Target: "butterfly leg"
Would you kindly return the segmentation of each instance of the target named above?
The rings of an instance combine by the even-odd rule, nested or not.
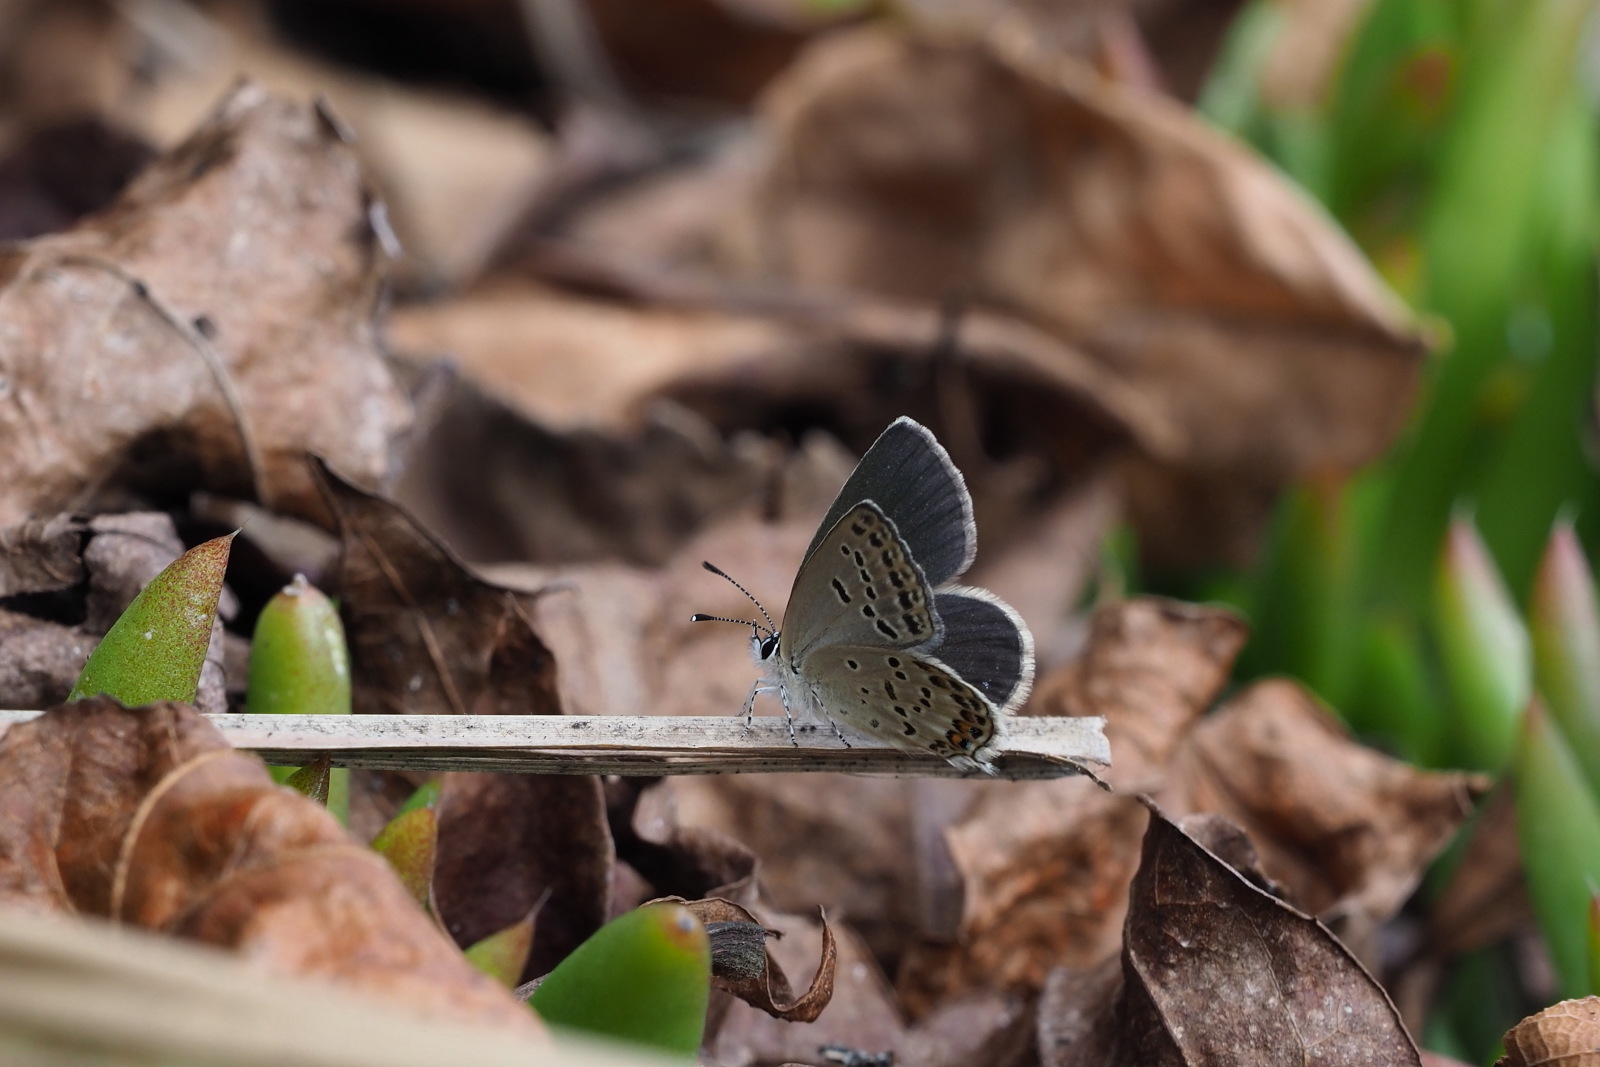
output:
[[[826,718],[842,745],[846,748],[853,748],[836,721],[831,716],[827,716],[824,712],[824,717]]]
[[[778,691],[782,696],[782,687],[773,685],[765,685],[759,681],[752,686],[743,705],[746,729],[751,729],[753,725],[753,711],[755,699],[759,693]],[[785,710],[787,715],[788,708],[785,700]],[[794,732],[791,725],[791,734]]]
[[[795,727],[794,716],[790,707],[787,692],[782,686],[777,686],[785,714],[791,745],[798,748],[798,742]]]

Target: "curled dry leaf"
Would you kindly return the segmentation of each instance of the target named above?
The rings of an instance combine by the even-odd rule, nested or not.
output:
[[[1040,1053],[1048,1067],[1187,1067],[1204,1063],[1278,1063],[1287,1055],[1313,1066],[1421,1064],[1419,1054],[1383,990],[1322,924],[1258,889],[1154,809],[1143,844],[1139,874],[1133,879],[1120,975],[1108,966],[1076,983],[1058,983],[1040,1021]]]
[[[1569,1067],[1591,1067],[1600,1062],[1600,997],[1591,996],[1580,999],[1563,1001],[1523,1020],[1507,1032],[1503,1038],[1507,1054],[1497,1061],[1495,1067],[1541,1067],[1553,1064]]]
[[[65,233],[38,238],[0,254],[0,363],[12,400],[0,415],[0,451],[11,458],[0,498],[0,525],[71,506],[103,486],[161,481],[254,495],[278,511],[316,515],[320,509],[301,457],[310,448],[361,478],[375,481],[384,473],[390,438],[404,427],[409,412],[375,346],[372,318],[382,260],[368,219],[372,203],[354,153],[322,111],[271,97],[247,84],[235,90],[191,138],[147,168],[110,208]]]
[[[748,1065],[794,1061],[817,1063],[817,1046],[833,1043],[874,1052],[899,1048],[906,1029],[889,987],[866,948],[847,926],[832,930],[836,944],[833,993],[828,1010],[813,1024],[795,1025],[747,1003],[732,1001],[716,1026],[707,1028],[706,1050],[715,1062],[731,1065]],[[788,972],[804,973],[823,957],[824,927],[814,919],[778,913],[763,913],[763,925],[782,934],[782,938],[770,940],[767,948]]]
[[[821,933],[821,956],[809,987],[796,997],[781,966],[769,952],[764,952],[764,965],[753,973],[719,973],[715,953],[713,959],[713,978],[716,985],[774,1017],[792,1022],[814,1022],[821,1014],[833,997],[837,949],[832,929],[824,916],[820,919]],[[727,900],[716,898],[688,901],[678,897],[665,898],[685,905],[704,924],[740,924],[764,930],[760,919],[746,909]]]
[[[419,1011],[527,1029],[538,1024],[502,988],[473,971],[414,903],[379,856],[355,844],[326,810],[297,793],[277,786],[258,759],[230,748],[215,728],[189,706],[166,703],[130,710],[102,697],[61,706],[0,736],[0,862],[0,900],[36,909],[91,914],[228,948],[283,973],[313,976],[404,1002]]]
[[[5,563],[0,568],[0,706],[24,709],[46,708],[66,700],[93,648],[145,585],[185,551],[169,515],[162,513],[125,513],[84,520],[65,515],[28,522],[0,532],[0,549]],[[224,635],[220,621],[215,624],[201,677],[198,705],[209,711],[225,711]],[[226,611],[232,596],[225,592],[219,611]]]
[[[832,35],[812,45],[772,89],[767,108],[777,147],[734,243],[748,272],[801,285],[1003,310],[1057,338],[1059,365],[1087,365],[1077,374],[1109,377],[1131,401],[1123,412],[1151,466],[1131,483],[1150,549],[1171,560],[1237,555],[1252,542],[1238,516],[1262,518],[1277,488],[1313,470],[1353,468],[1378,456],[1402,427],[1418,385],[1425,340],[1348,239],[1272,168],[1158,94],[1120,90],[1073,62],[1043,63],[1024,46],[910,37],[876,27]]]

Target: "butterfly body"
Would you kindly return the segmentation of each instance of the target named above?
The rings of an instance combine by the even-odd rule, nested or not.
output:
[[[904,417],[891,425],[866,454],[826,515],[798,571],[781,630],[755,626],[751,649],[767,678],[752,691],[777,690],[789,715],[817,719],[903,748],[932,753],[963,769],[991,769],[1002,716],[1025,700],[1034,671],[1031,638],[1015,612],[987,591],[948,584],[970,565],[976,548],[971,502],[961,475],[928,430]]]

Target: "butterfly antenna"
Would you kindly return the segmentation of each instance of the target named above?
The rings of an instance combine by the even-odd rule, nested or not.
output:
[[[776,635],[777,629],[771,617],[761,603],[741,584],[716,566],[707,561],[703,561],[702,565],[704,569],[725,579],[747,597],[757,608],[766,620],[768,633]],[[711,616],[698,616],[692,621],[700,621],[701,619],[712,620]],[[744,621],[742,620],[715,620],[719,621]]]

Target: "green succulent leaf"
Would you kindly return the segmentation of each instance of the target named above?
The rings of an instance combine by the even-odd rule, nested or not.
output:
[[[349,654],[335,603],[298,574],[292,582],[269,600],[258,618],[252,640],[246,701],[248,711],[258,714],[351,714],[351,684]],[[325,793],[327,807],[343,822],[348,820],[349,772],[343,767],[330,772]],[[275,779],[288,785],[299,772],[290,768],[272,768]]]
[[[197,694],[234,533],[205,542],[186,552],[151,580],[121,615],[89,657],[68,699],[76,700],[104,693],[132,708],[160,701],[194,702]]]
[[[536,912],[531,912],[521,920],[477,942],[465,950],[465,956],[479,971],[510,988],[518,984],[533,944]]]
[[[1451,523],[1435,582],[1434,625],[1457,718],[1453,734],[1460,763],[1477,769],[1496,770],[1504,765],[1514,747],[1517,719],[1531,692],[1531,658],[1528,635],[1507,589],[1471,521],[1460,516]]]
[[[389,822],[371,843],[372,848],[387,859],[413,897],[424,909],[428,906],[437,855],[438,817],[434,807],[423,806],[402,812]]]
[[[1600,884],[1600,810],[1570,749],[1537,700],[1530,703],[1513,769],[1519,840],[1530,896],[1559,977],[1564,997],[1580,997],[1590,992],[1589,931],[1593,889]]]
[[[530,1004],[549,1025],[644,1045],[691,1060],[697,1055],[702,1037],[709,994],[711,966],[709,940],[703,925],[686,907],[661,902],[626,913],[600,929],[555,968],[532,995]]]
[[[1585,772],[1591,788],[1600,796],[1600,612],[1592,574],[1570,523],[1559,523],[1553,531],[1535,579],[1529,611],[1537,686]]]

